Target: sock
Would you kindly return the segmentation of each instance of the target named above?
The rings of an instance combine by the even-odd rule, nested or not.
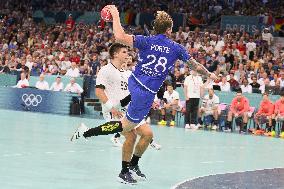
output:
[[[218,125],[218,120],[215,120],[214,118],[214,125],[218,126],[216,125]]]
[[[275,131],[276,121],[274,118],[272,121],[272,130]]]
[[[256,130],[260,130],[260,128],[258,124]]]
[[[203,123],[203,122],[201,118],[201,117],[198,118],[198,122],[201,126]]]
[[[175,115],[172,115],[171,121],[175,121]]]
[[[120,121],[112,121],[105,123],[97,127],[93,128],[90,129],[83,134],[83,135],[85,138],[93,136],[104,135],[113,134],[118,132],[122,132],[123,131],[122,124]]]
[[[129,167],[130,163],[126,161],[122,161],[122,168],[121,173],[124,174],[128,172],[129,172]]]
[[[153,142],[153,139],[151,139],[150,144]]]
[[[246,131],[247,129],[247,123],[243,123],[243,131]]]
[[[227,121],[226,123],[226,127],[230,129],[232,128],[232,122],[231,121]]]
[[[165,122],[166,118],[166,115],[162,115],[162,118]]]
[[[138,165],[138,162],[141,157],[139,157],[134,154],[133,155],[133,156],[130,162],[131,167],[132,166],[134,166]]]
[[[120,133],[116,133],[114,137],[115,138],[119,138],[121,136]]]

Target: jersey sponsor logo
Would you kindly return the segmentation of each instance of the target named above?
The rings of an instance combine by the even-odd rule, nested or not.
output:
[[[109,124],[101,127],[102,131],[110,132],[114,130],[119,127],[119,123],[114,123],[116,124]]]
[[[22,100],[25,104],[27,106],[32,106],[36,107],[37,106],[42,102],[42,98],[41,95],[29,94],[23,94],[22,96]]]

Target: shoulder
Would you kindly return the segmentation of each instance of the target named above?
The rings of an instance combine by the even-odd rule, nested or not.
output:
[[[178,92],[174,90],[173,93],[175,96],[179,96],[179,93]]]

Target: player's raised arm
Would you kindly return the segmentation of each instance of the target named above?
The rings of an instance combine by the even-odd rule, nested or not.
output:
[[[194,59],[192,58],[188,60],[187,63],[189,65],[190,69],[194,70],[198,73],[205,76],[210,78],[214,80],[218,79],[217,78],[215,74],[210,72],[201,64]]]
[[[113,19],[113,31],[116,41],[116,42],[121,43],[128,46],[133,47],[133,36],[126,33],[125,32],[122,26],[120,21],[119,12],[116,6],[114,5],[107,5],[106,7],[111,14]]]

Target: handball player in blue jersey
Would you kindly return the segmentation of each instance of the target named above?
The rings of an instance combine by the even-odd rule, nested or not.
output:
[[[128,88],[130,92],[130,97],[131,101],[128,107],[126,115],[121,121],[111,121],[97,127],[88,129],[85,125],[79,127],[72,137],[72,140],[84,137],[86,138],[94,136],[111,134],[119,132],[123,134],[133,132],[135,128],[147,115],[150,110],[157,92],[163,83],[174,64],[178,59],[189,64],[191,68],[204,75],[212,79],[216,79],[215,74],[211,73],[203,66],[190,57],[186,49],[181,45],[173,41],[168,38],[172,32],[173,22],[171,17],[165,11],[158,11],[154,21],[153,28],[157,35],[150,36],[134,35],[125,34],[120,22],[119,13],[117,9],[114,5],[108,5],[107,8],[111,14],[113,19],[113,31],[116,41],[117,42],[139,50],[138,57],[138,62],[133,72],[128,81]],[[145,178],[145,174],[142,174],[138,166],[138,162],[144,152],[149,144],[150,141],[139,141],[135,149],[132,159],[128,158],[130,153],[132,154],[134,146],[135,140],[130,137],[126,137],[126,140],[123,146],[123,153],[122,170],[119,176],[120,180],[125,183],[135,184],[139,176]],[[152,133],[150,127],[142,128],[145,133]],[[111,107],[118,106],[113,104],[109,103],[107,105]],[[127,142],[128,140],[133,142]]]

